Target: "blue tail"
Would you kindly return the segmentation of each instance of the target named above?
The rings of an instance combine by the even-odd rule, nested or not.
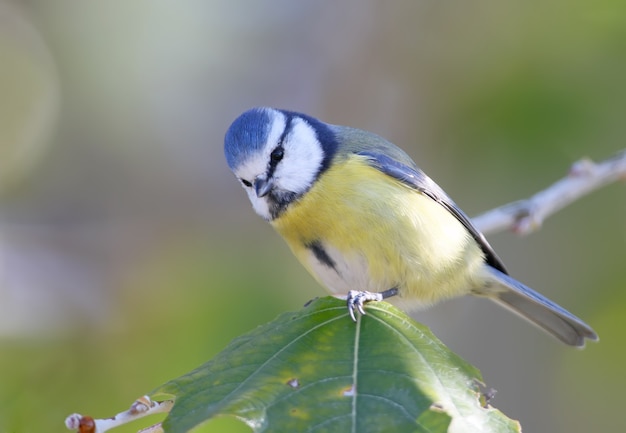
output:
[[[566,344],[578,347],[584,347],[585,339],[598,340],[598,336],[590,326],[563,308],[511,277],[489,266],[488,288],[484,292],[479,294],[487,297],[507,308],[551,334]]]

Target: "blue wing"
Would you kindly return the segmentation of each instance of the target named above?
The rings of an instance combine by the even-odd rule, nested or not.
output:
[[[390,157],[380,153],[361,151],[356,154],[366,156],[371,166],[386,174],[415,189],[438,203],[451,213],[468,231],[480,246],[485,255],[485,260],[489,265],[505,274],[508,274],[504,265],[493,249],[487,241],[482,233],[478,231],[469,218],[439,186],[423,172],[418,167],[411,167]]]

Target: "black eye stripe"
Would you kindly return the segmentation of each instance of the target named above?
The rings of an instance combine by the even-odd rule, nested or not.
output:
[[[269,164],[267,171],[267,179],[270,179],[273,175],[276,168],[279,163],[283,158],[284,154],[282,143],[271,152]]]
[[[249,181],[244,179],[240,179],[240,180],[243,184],[243,185],[247,187],[251,187],[252,185],[253,184]]]
[[[289,116],[286,123],[285,128],[278,141],[278,144],[271,153],[268,167],[267,172],[267,179],[270,179],[273,175],[276,168],[279,162],[283,159],[284,155],[284,150],[283,143],[288,134],[291,132],[293,125],[293,117]]]

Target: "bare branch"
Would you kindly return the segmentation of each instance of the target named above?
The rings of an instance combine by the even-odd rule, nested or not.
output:
[[[173,405],[173,400],[168,400],[160,402],[153,401],[147,396],[143,396],[135,401],[131,406],[129,410],[120,413],[110,418],[100,419],[94,419],[89,416],[85,416],[78,414],[73,414],[67,417],[65,421],[66,427],[79,433],[103,433],[113,428],[133,421],[148,415],[170,411]],[[158,433],[163,432],[159,423],[143,430],[144,433]]]
[[[626,179],[626,149],[614,157],[599,163],[595,163],[588,159],[582,159],[572,165],[567,176],[529,198],[511,203],[486,212],[474,218],[473,222],[482,233],[495,233],[509,229],[520,234],[527,234],[541,227],[545,219],[583,196],[620,179]]]

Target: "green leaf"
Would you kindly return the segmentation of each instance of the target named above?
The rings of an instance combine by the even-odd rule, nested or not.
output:
[[[273,321],[235,340],[212,360],[186,375],[167,383],[152,393],[151,397],[174,396],[175,404],[163,425],[166,432],[182,433],[215,416],[230,415],[239,418],[251,427],[254,432],[398,432],[520,432],[519,424],[495,409],[481,407],[478,385],[482,380],[479,372],[445,347],[426,327],[415,322],[399,310],[384,302],[367,304],[367,315],[360,317],[356,324],[349,318],[345,302],[329,297],[316,300],[299,312],[283,314]]]

